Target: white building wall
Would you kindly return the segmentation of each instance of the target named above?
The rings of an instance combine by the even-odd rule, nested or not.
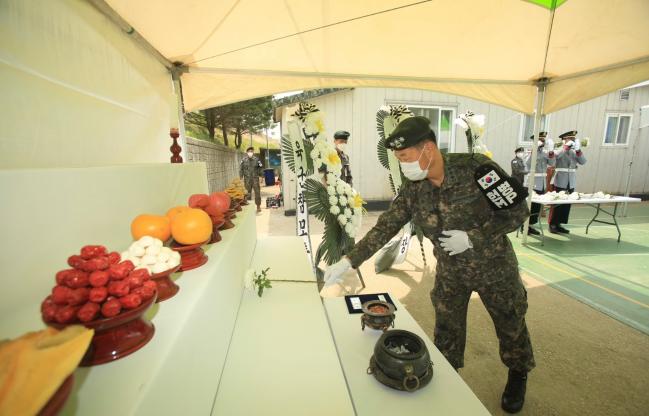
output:
[[[392,197],[387,172],[378,162],[376,154],[376,111],[381,105],[390,104],[449,107],[456,110],[456,115],[469,110],[486,115],[487,123],[484,138],[485,142],[494,155],[494,160],[508,172],[515,148],[524,144],[520,140],[523,118],[520,113],[495,105],[464,97],[422,90],[414,90],[395,88],[358,88],[336,92],[309,100],[324,111],[327,137],[332,137],[334,130],[348,130],[351,134],[348,148],[355,187],[366,200],[387,200]],[[649,193],[649,128],[639,129],[639,107],[649,104],[649,86],[630,89],[629,100],[620,100],[619,91],[614,92],[565,109],[549,115],[549,135],[558,142],[558,134],[574,129],[578,130],[580,138],[590,137],[589,147],[583,149],[588,161],[578,172],[578,190],[585,192],[602,191],[618,194],[624,193],[631,159],[636,141],[631,187],[631,193]],[[603,146],[607,113],[633,113],[629,143],[625,146]],[[467,148],[463,130],[454,127],[455,131],[455,141],[451,148],[455,152],[465,152]],[[294,108],[283,110],[283,121],[286,121]],[[287,198],[287,208],[294,208],[290,203]]]

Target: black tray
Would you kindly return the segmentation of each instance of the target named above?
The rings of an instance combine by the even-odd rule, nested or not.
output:
[[[347,307],[349,314],[358,314],[363,313],[361,306],[364,302],[375,300],[382,300],[394,306],[396,311],[397,310],[396,306],[388,293],[379,293],[375,294],[350,295],[344,296]],[[352,301],[358,298],[358,301]],[[378,297],[381,296],[382,298]]]

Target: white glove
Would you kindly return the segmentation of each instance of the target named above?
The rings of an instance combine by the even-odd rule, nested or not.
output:
[[[579,151],[581,147],[581,145],[580,140],[575,140],[574,143],[573,148],[575,151]]]
[[[545,147],[547,151],[553,151],[554,149],[555,144],[553,140],[550,138],[546,138]]]
[[[343,274],[349,270],[352,266],[348,258],[344,256],[342,259],[332,265],[328,267],[324,274],[325,287],[330,286],[337,283],[341,281]]]
[[[572,149],[574,146],[574,141],[572,140],[567,141],[564,145],[564,147],[569,148],[567,149]]]
[[[457,230],[451,230],[447,231],[442,231],[442,234],[447,235],[449,238],[444,238],[440,237],[441,245],[446,252],[451,256],[462,253],[468,249],[473,247],[468,235],[465,231]]]

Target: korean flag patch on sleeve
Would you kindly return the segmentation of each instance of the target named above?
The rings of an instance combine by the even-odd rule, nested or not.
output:
[[[492,163],[487,163],[479,166],[475,169],[474,177],[477,185],[494,210],[507,209],[525,200],[527,196],[527,190],[517,181],[508,176],[500,167]]]

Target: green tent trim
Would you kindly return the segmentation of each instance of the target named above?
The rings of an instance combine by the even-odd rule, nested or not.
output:
[[[533,3],[550,10],[554,10],[560,6],[568,0],[525,0],[531,3]]]

